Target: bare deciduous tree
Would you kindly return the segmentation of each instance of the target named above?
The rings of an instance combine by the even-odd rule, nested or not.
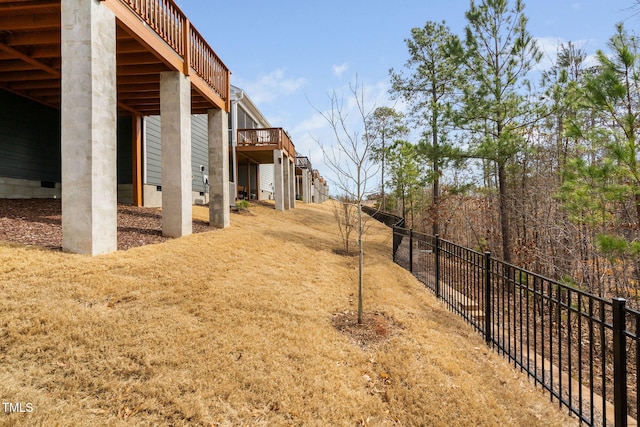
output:
[[[332,130],[333,140],[331,145],[316,139],[323,153],[325,163],[331,170],[335,177],[334,187],[355,205],[357,218],[355,229],[359,254],[358,296],[358,323],[362,323],[363,307],[363,267],[364,263],[362,238],[364,231],[362,213],[362,204],[376,189],[378,167],[372,156],[374,145],[373,135],[368,128],[368,123],[374,108],[368,109],[366,103],[364,85],[359,84],[357,77],[355,83],[349,85],[349,98],[346,106],[351,105],[356,116],[352,121],[349,115],[349,111],[345,106],[345,98],[334,91],[329,96],[330,106],[326,111],[316,110],[327,122]]]
[[[352,232],[356,229],[357,221],[357,207],[349,197],[348,195],[341,195],[336,201],[333,207],[334,209],[334,218],[336,219],[343,244],[344,253],[348,256],[351,254],[351,247],[350,245],[352,236]]]

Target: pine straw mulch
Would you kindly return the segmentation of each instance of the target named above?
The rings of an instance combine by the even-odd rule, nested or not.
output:
[[[0,240],[15,243],[45,247],[49,249],[61,250],[62,243],[61,204],[61,199],[0,199]],[[118,203],[118,250],[125,250],[135,247],[165,242],[171,238],[162,235],[162,216],[160,208],[138,207]],[[199,233],[211,230],[207,223],[201,220],[193,220],[193,233]]]
[[[381,312],[364,312],[362,318],[362,322],[358,324],[358,315],[357,311],[346,310],[332,314],[332,324],[338,331],[350,338],[353,344],[360,347],[364,350],[378,345],[389,340],[390,337],[400,332],[402,325],[395,321],[392,317],[385,313]]]

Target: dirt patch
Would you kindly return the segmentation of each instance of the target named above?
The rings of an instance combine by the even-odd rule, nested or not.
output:
[[[345,249],[341,248],[337,249],[333,249],[333,253],[346,257],[355,257],[359,256],[358,251],[351,251],[347,252]]]
[[[402,329],[401,325],[391,317],[384,313],[379,312],[363,313],[362,323],[358,324],[358,316],[356,311],[351,311],[348,310],[332,314],[332,323],[336,330],[350,338],[354,344],[364,349],[381,344],[397,333]]]
[[[231,212],[235,214],[249,216],[256,216],[247,208],[243,208],[231,207]]]

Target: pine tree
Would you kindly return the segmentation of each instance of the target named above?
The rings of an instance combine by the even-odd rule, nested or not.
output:
[[[432,172],[429,176],[433,185],[432,198],[433,213],[432,218],[432,231],[434,235],[439,233],[438,210],[440,195],[440,181],[442,170],[448,162],[459,157],[458,151],[454,150],[448,137],[452,125],[451,111],[455,98],[455,89],[461,77],[459,70],[460,66],[456,55],[459,51],[460,42],[445,24],[428,21],[423,28],[412,28],[411,38],[405,40],[409,51],[409,58],[404,66],[409,72],[409,76],[390,70],[392,81],[392,95],[403,99],[410,107],[410,115],[416,127],[420,128],[424,137],[421,152],[425,154],[431,164]]]
[[[463,86],[464,97],[458,121],[459,125],[470,133],[470,156],[487,160],[493,163],[497,169],[498,179],[500,225],[502,237],[502,258],[509,263],[512,259],[511,234],[509,220],[509,206],[507,202],[507,164],[521,151],[523,143],[523,129],[535,120],[536,109],[527,99],[523,93],[527,85],[526,75],[542,57],[535,42],[527,29],[527,18],[524,13],[524,2],[519,0],[511,7],[508,0],[483,0],[478,6],[472,1],[466,16],[468,23],[465,32],[463,61],[468,83]]]
[[[390,107],[377,107],[367,119],[367,129],[370,133],[370,137],[373,143],[371,153],[373,160],[381,162],[381,203],[380,208],[383,212],[387,210],[385,187],[385,176],[387,156],[390,144],[397,138],[406,135],[408,131],[404,123],[404,115]]]
[[[425,182],[425,176],[422,167],[423,158],[418,147],[405,140],[396,140],[390,148],[388,155],[390,171],[390,185],[396,198],[401,201],[402,207],[402,216],[407,219],[412,228],[414,224],[414,216],[417,199]]]

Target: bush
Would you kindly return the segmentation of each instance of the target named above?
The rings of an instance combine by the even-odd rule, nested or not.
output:
[[[244,210],[249,208],[250,206],[250,205],[249,201],[245,200],[239,200],[241,201],[237,201],[235,207],[240,210]]]

